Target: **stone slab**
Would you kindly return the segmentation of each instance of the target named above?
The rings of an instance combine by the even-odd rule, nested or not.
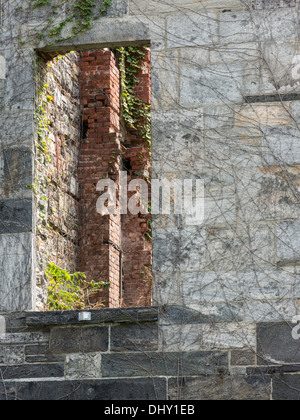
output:
[[[181,353],[173,352],[166,352],[160,353],[149,352],[145,353],[125,354],[120,355],[112,354],[108,354],[102,355],[102,373],[103,377],[122,377],[145,376],[153,377],[158,376],[181,376],[203,374],[214,374],[220,371],[221,369],[226,370],[228,367],[228,356],[226,352],[185,352]]]
[[[292,330],[296,325],[289,322],[277,322],[271,323],[260,323],[257,327],[257,350],[258,364],[263,365],[270,364],[275,365],[300,363],[300,352],[299,350],[300,346],[299,341],[292,338]]]
[[[208,377],[202,376],[193,378],[189,377],[183,379],[171,379],[169,382],[169,398],[172,400],[269,400],[271,396],[271,380],[270,376],[260,376],[258,375],[250,377],[237,376],[233,377],[228,376],[219,376]]]
[[[103,400],[109,401],[114,400],[118,401],[141,400],[167,400],[166,389],[166,379],[147,378],[143,379],[135,379],[97,380],[86,380],[76,381],[76,380],[32,382],[26,382],[18,383],[17,390],[17,398],[21,400],[30,400],[34,399],[45,400],[72,400],[76,401],[81,400]]]
[[[93,352],[102,351],[104,352],[108,350],[108,327],[93,326],[95,327],[77,327],[63,328],[55,327],[51,330],[50,337],[50,352],[53,354],[72,353]]]
[[[33,237],[31,233],[22,233],[11,235],[0,235],[0,278],[2,279],[0,285],[0,310],[16,311],[29,310],[34,309],[35,301],[35,285],[32,278],[34,269],[33,264]]]
[[[149,324],[147,325],[132,325],[116,326],[111,328],[110,343],[110,350],[114,352],[135,351],[133,352],[142,351],[154,351],[158,349],[158,325]]]

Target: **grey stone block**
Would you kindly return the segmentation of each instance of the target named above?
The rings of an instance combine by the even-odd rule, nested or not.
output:
[[[211,271],[219,270],[224,271],[260,270],[261,267],[269,268],[273,268],[275,261],[275,230],[272,225],[264,224],[239,225],[238,227],[233,226],[230,228],[216,228],[208,231],[206,244],[207,248],[206,252],[207,258],[207,268]]]
[[[85,324],[110,323],[131,323],[129,324],[147,322],[153,322],[158,320],[158,308],[153,307],[149,308],[144,308],[141,307],[137,308],[119,308],[115,309],[111,308],[107,309],[106,308],[95,310],[88,310],[91,314],[91,321],[85,321]],[[83,311],[77,310],[79,311],[47,312],[28,312],[25,314],[26,318],[26,325],[29,326],[66,325],[79,324],[79,314]]]
[[[54,354],[71,353],[94,352],[102,351],[104,352],[108,350],[108,327],[92,326],[94,327],[77,327],[63,328],[56,327],[52,329],[50,335],[50,352]]]
[[[9,382],[1,381],[0,388],[0,401],[3,401],[16,400],[16,385],[14,382],[10,381]]]
[[[65,372],[67,379],[76,379],[87,378],[96,379],[101,377],[101,353],[89,353],[87,354],[78,354],[68,355],[66,359],[66,363]]]
[[[298,219],[300,214],[297,183],[296,179],[293,175],[293,170],[287,167],[283,168],[271,168],[267,171],[260,168],[254,168],[240,169],[236,171],[236,176],[237,180],[238,214],[239,219],[246,223],[256,221],[271,220]]]
[[[207,377],[203,376],[191,378],[190,376],[183,379],[173,379],[169,380],[169,398],[172,400],[268,400],[271,396],[271,376],[261,376],[257,375],[252,377],[242,376],[217,376]]]
[[[49,352],[49,343],[48,345],[44,344],[40,344],[38,345],[26,345],[25,348],[25,359],[26,363],[49,363],[60,362],[64,363],[65,359],[65,355],[54,355]]]
[[[0,346],[0,364],[8,365],[9,364],[19,364],[24,362],[25,358],[24,350],[24,346],[16,346],[12,345],[8,346],[9,345]]]
[[[300,260],[300,221],[291,221],[289,222],[283,222],[278,224],[277,231],[277,254],[278,258],[281,263],[287,262],[293,263]]]
[[[249,11],[245,12],[241,11],[229,11],[220,15],[220,43],[238,43],[273,40],[292,39],[296,38],[297,31],[296,27],[297,23],[297,12],[292,8],[287,9],[276,9],[271,12],[266,14],[265,11],[257,11],[253,12]]]
[[[201,124],[202,115],[197,111],[194,113],[199,115],[198,118],[187,117],[183,124],[178,121],[175,127],[179,127],[177,131],[172,129],[163,130],[163,126],[159,126],[157,120],[154,120],[153,131],[153,169],[158,174],[172,173],[177,174],[177,178],[183,179],[180,172],[180,178],[177,171],[184,172],[190,175],[186,179],[190,179],[193,175],[196,176],[203,170],[204,158],[204,138],[201,132],[195,124]],[[174,113],[179,120],[180,114]],[[188,123],[191,127],[186,127]],[[170,119],[170,124],[172,124]]]
[[[47,378],[51,377],[53,378],[60,377],[64,377],[64,364],[33,364],[11,365],[4,365],[0,366],[1,375],[3,379],[22,379],[22,378],[26,379],[43,378]]]
[[[284,374],[286,375],[275,376],[273,379],[273,387],[272,400],[299,400],[300,390],[300,374]]]
[[[214,303],[203,305],[179,306],[168,306],[162,309],[160,315],[160,325],[170,325],[175,324],[179,325],[184,324],[200,324],[220,322],[226,322],[243,321],[244,317],[243,308],[243,302],[236,303],[238,304],[222,303]]]
[[[266,166],[277,166],[289,164],[291,165],[295,165],[299,164],[300,160],[300,152],[299,131],[292,127],[275,127],[273,128],[268,128],[264,130],[264,135],[262,148],[263,158],[263,164]]]
[[[245,316],[245,322],[279,321],[287,319],[291,319],[298,314],[299,307],[298,302],[296,298],[290,299],[286,299],[282,298],[279,300],[266,300],[262,301],[245,302],[244,308]]]
[[[167,48],[194,46],[199,46],[209,44],[213,44],[218,42],[218,26],[216,14],[203,11],[202,13],[188,13],[171,15],[167,17]]]
[[[48,344],[49,340],[49,333],[47,332],[7,332],[7,333],[0,337],[0,344],[3,345],[19,345],[23,344],[28,345],[35,345]]]
[[[183,325],[169,325],[160,327],[159,342],[159,350],[165,352],[173,352],[194,351],[196,352],[203,349],[203,333],[202,335],[203,328],[203,324],[187,324]]]
[[[254,348],[256,344],[256,327],[255,323],[245,322],[230,322],[232,323],[208,324],[202,324],[202,349],[206,350],[219,349],[235,349]]]
[[[296,364],[300,364],[299,341],[292,338],[292,330],[295,325],[288,322],[277,322],[271,323],[262,323],[257,325],[257,349],[258,365],[266,365],[270,364],[273,365]]]
[[[0,310],[16,311],[29,310],[33,310],[35,303],[35,285],[33,281],[33,237],[31,233],[22,233],[11,235],[0,235],[0,278],[3,279],[0,285]]]
[[[16,233],[31,232],[33,229],[33,223],[32,218],[33,214],[32,209],[33,205],[32,200],[27,199],[23,200],[11,199],[6,200],[0,200],[0,234],[4,234],[6,233],[11,234]]]
[[[184,107],[192,107],[216,104],[222,105],[235,102],[238,103],[242,101],[243,95],[243,67],[240,63],[236,64],[230,64],[226,65],[220,64],[202,67],[193,65],[187,65],[183,62],[180,83],[180,104]]]
[[[249,168],[261,166],[261,140],[262,134],[260,129],[256,127],[235,127],[232,129],[218,129],[206,131],[204,136],[205,144],[204,162],[217,168],[221,165],[224,172],[234,174],[238,168]]]
[[[168,51],[164,51],[152,52],[151,62],[153,63],[151,71],[152,87],[152,110],[159,110],[176,109],[179,101],[179,70],[180,66],[179,59],[179,51],[170,50]]]
[[[17,393],[18,400],[56,400],[60,399],[67,400],[103,400],[109,401],[114,400],[118,401],[141,400],[167,400],[166,389],[166,379],[149,378],[139,379],[132,379],[100,380],[84,380],[78,381],[74,380],[68,381],[64,381],[22,382],[18,384]]]
[[[233,350],[231,351],[231,355],[230,362],[231,366],[248,366],[255,365],[256,361],[256,356],[255,349],[251,350],[246,349],[248,350]]]
[[[196,270],[202,270],[205,264],[205,228],[196,226],[193,226],[180,229],[154,229],[153,234],[154,241],[153,246],[153,251],[154,259],[153,268],[155,272],[164,272],[178,269],[187,270],[191,265]]]
[[[296,0],[254,0],[253,4],[253,8],[256,9],[270,9],[284,7],[295,7],[296,5]]]
[[[0,152],[0,178],[1,184],[0,191],[2,198],[28,198],[25,196],[31,195],[31,191],[26,186],[32,184],[33,175],[32,174],[33,157],[32,152],[27,149],[5,149]]]
[[[108,354],[102,355],[102,371],[103,377],[122,377],[145,376],[149,377],[162,376],[181,376],[203,374],[212,375],[218,372],[222,369],[225,370],[228,368],[228,356],[226,352],[185,352],[181,353],[171,352],[156,353],[150,352],[142,353],[115,355]]]
[[[140,325],[116,326],[111,328],[110,345],[110,350],[114,352],[119,352],[132,351],[136,352],[141,351],[153,351],[158,349],[158,326],[151,324]]]
[[[194,272],[180,273],[180,283],[181,293],[185,305],[202,304],[215,304],[222,302],[256,301],[259,308],[259,302],[279,302],[283,299],[292,299],[300,294],[299,273],[295,272],[293,268],[289,271],[286,267],[283,269],[277,269],[260,271],[222,272],[217,273],[211,272],[204,273]],[[270,311],[272,303],[270,303]]]

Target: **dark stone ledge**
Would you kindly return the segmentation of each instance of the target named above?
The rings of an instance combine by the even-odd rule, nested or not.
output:
[[[107,309],[68,311],[59,312],[61,311],[45,312],[26,312],[26,326],[40,326],[65,325],[99,324],[100,323],[132,324],[158,321],[158,307],[141,307],[139,308],[129,308]],[[91,312],[91,321],[79,321],[79,314],[82,312]]]

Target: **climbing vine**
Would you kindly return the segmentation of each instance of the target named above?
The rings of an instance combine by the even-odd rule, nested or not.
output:
[[[80,272],[76,272],[72,274],[53,263],[47,263],[46,275],[48,279],[48,286],[47,309],[50,310],[74,310],[92,307],[89,301],[91,294],[99,291],[108,286],[108,284],[103,282],[87,282],[85,273]]]
[[[149,149],[151,148],[151,106],[142,102],[138,97],[135,91],[135,88],[139,82],[138,76],[148,47],[122,47],[118,49],[120,56],[121,89],[122,95],[122,115],[127,125],[131,128],[139,131],[145,141],[148,143]]]
[[[35,148],[35,163],[37,168],[45,166],[52,161],[49,148],[51,141],[49,137],[50,121],[48,117],[48,106],[54,102],[54,96],[50,87],[50,81],[41,81],[38,69],[41,61],[38,57],[36,64],[37,68],[37,82],[39,85],[37,91],[34,116],[37,132]],[[26,186],[33,190],[37,203],[38,212],[37,223],[37,228],[38,234],[42,235],[43,228],[47,224],[46,219],[46,202],[48,201],[47,194],[47,184],[51,181],[46,175],[42,175],[43,171],[37,169],[35,176],[34,183]]]
[[[52,45],[54,40],[57,42],[62,41],[72,41],[78,34],[86,31],[92,28],[94,21],[107,14],[108,10],[112,5],[112,0],[73,0],[70,9],[69,16],[58,22],[57,16],[61,13],[61,5],[51,4],[52,0],[30,0],[30,5],[32,10],[48,5],[50,6],[50,10],[46,29],[42,31],[37,31],[36,36],[38,41],[48,38],[53,39],[53,41],[48,41],[48,45]],[[63,31],[67,24],[72,22],[71,33],[72,34],[65,37],[62,35]]]

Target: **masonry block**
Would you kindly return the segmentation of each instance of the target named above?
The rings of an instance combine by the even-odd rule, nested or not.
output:
[[[292,221],[290,222],[283,222],[278,224],[277,231],[277,255],[280,262],[287,262],[294,263],[299,260],[300,244],[299,234],[300,230],[300,221]]]
[[[291,365],[300,363],[300,359],[298,350],[299,346],[299,341],[292,338],[292,329],[297,325],[290,322],[279,322],[269,323],[267,322],[258,324],[257,329],[257,342],[258,348],[257,353],[259,365],[284,365],[289,364]]]
[[[80,353],[85,352],[108,351],[108,327],[95,327],[86,327],[56,328],[52,328],[50,336],[50,350],[52,354],[71,353]]]
[[[17,200],[9,199],[7,200],[0,200],[0,234],[12,234],[17,233],[28,232],[32,231],[32,200],[27,199],[25,200]]]
[[[139,326],[116,326],[111,328],[110,345],[110,350],[114,352],[135,351],[133,352],[142,351],[152,351],[157,350],[158,346],[158,326],[151,324],[146,324]]]
[[[180,83],[180,102],[183,107],[193,107],[205,104],[206,105],[230,103],[234,102],[237,103],[241,102],[243,93],[243,83],[242,79],[243,75],[243,68],[241,64],[237,64],[219,65],[200,67],[193,65],[182,63],[182,73]]]
[[[236,11],[230,11],[223,13],[220,17],[220,43],[231,43],[252,42],[259,41],[290,39],[296,39],[295,35],[297,32],[296,26],[297,20],[297,13],[294,8],[289,8],[285,9],[274,9],[269,13],[259,10],[250,12]]]
[[[299,400],[300,378],[300,374],[286,374],[275,377],[273,381],[273,400]]]
[[[167,17],[167,48],[195,46],[200,45],[213,44],[218,42],[218,27],[215,13],[209,13],[205,12],[200,14],[200,13],[181,15],[171,15]]]
[[[102,371],[103,377],[122,377],[145,376],[155,377],[156,376],[181,376],[201,374],[215,374],[222,369],[226,370],[228,366],[228,357],[226,352],[219,352],[185,352],[181,353],[171,352],[157,353],[149,352],[146,354],[140,353],[116,355],[108,354],[102,356]]]
[[[177,379],[171,379],[169,382],[169,398],[172,400],[227,400],[267,400],[271,398],[271,380],[270,376],[235,377],[225,376],[218,377],[208,377],[202,376],[194,378],[187,377],[183,380]]]
[[[139,400],[164,400],[167,398],[166,391],[166,379],[160,378],[156,379],[148,378],[143,379],[114,379],[100,380],[62,381],[24,382],[18,384],[17,393],[18,399],[27,400],[32,399],[33,394],[42,400],[54,400],[58,399],[71,400],[114,400],[118,401]]]
[[[33,235],[30,233],[21,233],[17,234],[8,234],[0,235],[0,278],[6,281],[0,283],[0,310],[33,310],[35,307],[35,288],[33,278],[33,263],[34,259],[33,254]],[[15,281],[17,277],[20,281]]]

